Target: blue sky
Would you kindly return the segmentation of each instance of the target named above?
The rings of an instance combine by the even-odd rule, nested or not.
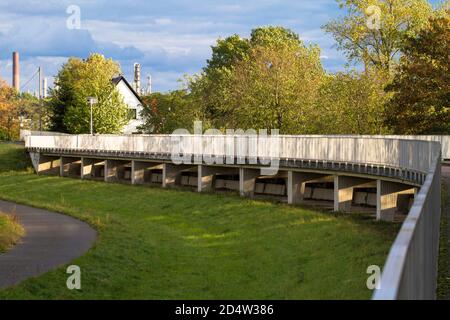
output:
[[[131,80],[134,62],[141,62],[143,78],[148,74],[152,74],[154,91],[165,91],[179,88],[178,80],[185,74],[198,73],[205,64],[211,53],[211,47],[219,37],[224,37],[236,33],[244,37],[249,35],[252,28],[264,25],[280,25],[291,29],[300,35],[305,42],[318,44],[322,50],[322,61],[327,70],[331,72],[344,69],[345,61],[344,57],[334,49],[332,38],[321,30],[321,26],[328,21],[343,14],[334,0],[246,0],[239,1],[175,0],[155,1],[133,0],[77,0],[2,0],[0,4],[0,76],[11,83],[11,54],[15,49],[21,53],[21,80],[22,86],[41,65],[50,82],[62,64],[71,56],[86,57],[92,52],[99,52],[120,62],[123,73]],[[70,5],[78,5],[81,11],[81,30],[70,30],[65,26],[69,15],[65,12]],[[35,90],[38,81],[32,81],[25,89]]]

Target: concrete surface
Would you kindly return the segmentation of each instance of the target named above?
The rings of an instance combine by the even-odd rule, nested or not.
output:
[[[44,210],[16,204],[0,200],[0,211],[9,214],[14,213],[18,218],[27,233],[21,240],[21,242],[5,253],[0,254],[0,288],[3,288],[15,285],[28,278],[35,277],[66,264],[85,253],[92,247],[96,240],[98,233],[87,224],[83,222],[65,215],[54,213]]]

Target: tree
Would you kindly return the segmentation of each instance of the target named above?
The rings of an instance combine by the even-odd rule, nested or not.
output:
[[[211,125],[209,120],[214,120],[214,126],[224,126],[223,120],[226,116],[225,111],[230,99],[227,83],[230,81],[234,66],[237,61],[244,60],[248,57],[250,46],[249,40],[236,35],[233,35],[224,39],[219,39],[216,45],[212,47],[212,58],[207,60],[207,65],[203,70],[202,74],[187,79],[189,90],[191,94],[189,96],[192,103],[191,107],[197,110],[197,116],[196,120],[202,120],[207,128]]]
[[[387,89],[395,94],[386,109],[387,124],[392,127],[394,132],[400,134],[449,134],[450,130],[450,78],[449,74],[450,56],[450,25],[449,10],[447,16],[430,19],[430,26],[422,30],[417,37],[411,37],[407,40],[403,49],[405,54],[401,62],[401,67],[392,84]]]
[[[162,93],[154,93],[148,96],[142,98],[145,103],[145,105],[141,115],[144,121],[143,125],[138,128],[145,133],[162,134],[169,134],[178,129],[183,128],[190,129],[193,125],[193,120],[196,117],[189,103],[189,94],[184,90],[177,90],[166,94]]]
[[[8,86],[4,80],[0,79],[0,140],[12,140],[18,138],[19,134],[19,111],[17,103],[17,92],[13,88]]]
[[[383,134],[388,132],[384,124],[384,104],[390,96],[384,92],[385,82],[385,76],[379,69],[376,73],[372,68],[369,72],[363,73],[352,71],[345,73],[339,73],[328,76],[324,84],[320,89],[316,107],[313,110],[310,120],[314,126],[310,133],[321,134]]]
[[[267,26],[265,27],[259,27],[252,30],[251,35],[249,41],[251,47],[268,47],[274,49],[280,46],[295,47],[301,44],[298,34],[289,29],[283,27],[277,26]]]
[[[70,58],[67,63],[63,65],[55,80],[55,89],[51,91],[50,100],[50,104],[53,114],[51,119],[52,125],[52,130],[73,133],[88,133],[90,130],[90,107],[87,102],[87,98],[91,96],[98,98],[98,103],[94,105],[93,112],[94,131],[97,133],[119,133],[128,121],[130,116],[127,107],[112,81],[112,79],[120,73],[120,67],[117,63],[110,59],[105,59],[101,54],[93,54],[85,60],[75,58]]]
[[[242,60],[247,56],[250,48],[250,44],[248,40],[240,37],[240,36],[235,34],[224,39],[217,40],[217,45],[212,47],[212,58],[207,60],[207,67],[203,70],[207,73],[212,73],[223,68],[230,70],[235,61]]]
[[[218,40],[217,45],[212,48],[213,54],[202,74],[191,79],[189,86],[192,102],[196,106],[201,106],[198,115],[199,119],[208,122],[205,126],[212,126],[216,128],[234,128],[238,126],[249,127],[262,126],[266,128],[280,128],[280,124],[286,130],[294,130],[292,125],[311,104],[314,94],[313,86],[318,85],[323,72],[319,57],[319,51],[317,47],[306,47],[296,34],[290,30],[280,27],[261,27],[253,30],[249,39],[245,39],[235,35],[222,40]],[[290,121],[288,111],[293,116]],[[300,125],[294,126],[299,129]]]
[[[329,22],[323,27],[327,33],[331,33],[337,43],[338,49],[344,51],[350,62],[363,62],[366,67],[374,66],[389,71],[396,65],[405,37],[415,36],[421,29],[427,25],[429,17],[434,13],[430,4],[425,0],[337,0],[341,8],[347,9],[347,15],[342,19]]]
[[[308,130],[310,123],[309,115],[316,99],[318,91],[323,81],[324,73],[320,60],[320,50],[316,47],[306,47],[298,39],[296,43],[283,42],[275,46],[268,46],[258,45],[252,48],[248,59],[237,63],[228,87],[231,97],[226,114],[234,115],[228,122],[235,128],[247,129],[252,128],[279,129],[281,133],[289,134],[302,133]]]
[[[19,138],[20,129],[37,130],[43,129],[44,130],[47,128],[48,116],[47,110],[40,101],[39,99],[27,93],[18,93],[4,81],[0,78],[0,139],[5,140],[14,140]]]
[[[36,130],[47,130],[49,126],[49,116],[48,99],[40,100],[36,97],[28,93],[20,93],[18,96],[18,103],[21,125],[21,129]]]

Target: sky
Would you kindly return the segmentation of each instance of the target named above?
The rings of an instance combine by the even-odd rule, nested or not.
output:
[[[342,54],[336,50],[334,41],[330,35],[325,34],[321,27],[325,23],[344,14],[334,0],[245,0],[237,1],[215,0],[167,0],[162,1],[122,0],[0,0],[0,76],[11,84],[12,62],[11,56],[13,51],[19,51],[21,58],[21,83],[24,91],[35,91],[38,84],[34,79],[24,86],[40,65],[51,86],[54,77],[63,63],[71,56],[86,58],[90,53],[98,52],[119,62],[125,76],[131,81],[133,77],[133,64],[138,61],[142,67],[143,86],[145,87],[147,74],[152,74],[153,91],[167,91],[177,89],[181,86],[178,80],[186,74],[190,75],[201,72],[211,54],[211,48],[218,38],[224,38],[234,33],[247,38],[252,29],[259,26],[275,25],[289,28],[295,32],[307,43],[318,44],[322,50],[322,62],[327,71],[333,72],[345,69],[346,60]],[[73,5],[80,9],[80,26],[73,18]]]

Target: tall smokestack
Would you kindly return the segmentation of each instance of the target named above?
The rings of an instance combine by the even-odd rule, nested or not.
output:
[[[42,89],[42,96],[44,99],[48,97],[47,96],[48,82],[47,77],[44,77],[42,83],[43,84]]]
[[[17,90],[15,91],[20,92],[20,70],[19,57],[19,53],[17,52],[13,52],[13,87]]]
[[[134,76],[135,90],[139,96],[140,94],[141,96],[141,67],[139,63],[135,63],[134,66]]]
[[[145,94],[152,94],[152,78],[150,74],[148,74],[147,79],[147,86],[145,92]]]

